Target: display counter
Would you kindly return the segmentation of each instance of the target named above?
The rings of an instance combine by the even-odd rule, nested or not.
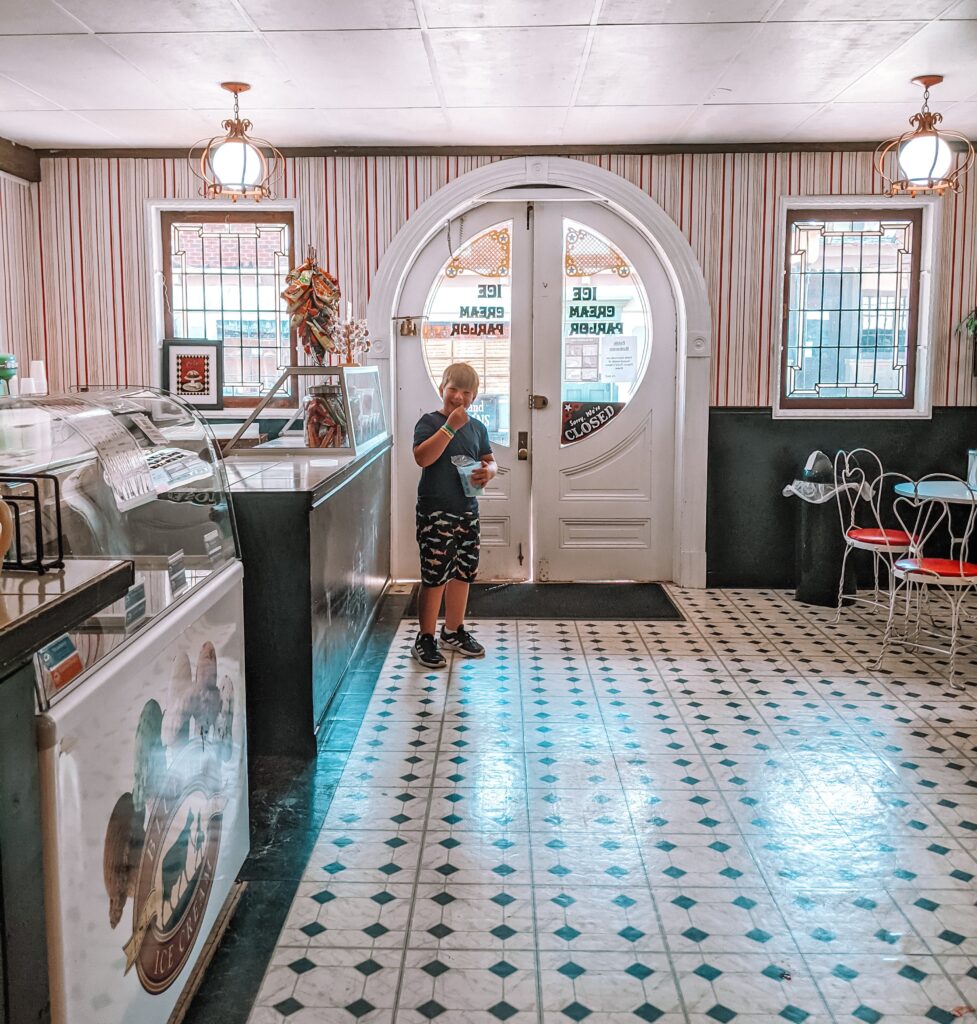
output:
[[[315,752],[315,731],[373,617],[389,577],[390,467],[391,440],[385,436],[364,454],[281,455],[269,448],[265,457],[225,457],[245,568],[245,621],[249,739],[249,753],[312,757]]]
[[[19,603],[29,613],[37,596],[57,592],[59,573],[69,579],[113,557],[128,560],[134,579],[122,592],[104,592],[86,615],[32,655],[31,751],[38,770],[47,958],[52,1023],[165,1024],[189,979],[248,852],[242,578],[226,476],[212,435],[196,411],[156,390],[101,388],[75,394],[0,399],[0,499],[16,512],[16,538],[6,562],[5,585],[20,587]],[[49,1019],[46,1015],[14,1016],[17,1021]]]
[[[133,568],[130,562],[95,559],[72,563],[48,574],[6,573],[0,575],[0,1022],[47,1020],[49,1001],[44,915],[40,791],[35,732],[35,696],[34,653],[126,594],[133,581]]]

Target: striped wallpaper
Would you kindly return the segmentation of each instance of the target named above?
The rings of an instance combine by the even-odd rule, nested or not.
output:
[[[54,384],[140,382],[150,379],[150,365],[155,364],[143,208],[144,198],[196,198],[198,184],[180,159],[59,158],[43,160],[41,185],[29,188],[1,182],[4,265],[26,272],[4,276],[0,297],[5,343],[17,352],[46,352]],[[690,241],[704,271],[713,310],[712,404],[716,406],[767,406],[771,374],[771,301],[777,269],[773,262],[778,195],[871,194],[881,190],[868,152],[804,152],[581,156],[631,181],[659,202]],[[315,243],[321,264],[337,276],[356,316],[364,316],[374,274],[387,245],[414,210],[448,181],[500,157],[411,156],[351,156],[288,158],[281,195],[301,201],[296,221],[297,253]],[[956,326],[977,301],[977,184],[967,178],[964,193],[943,203],[944,293],[937,298],[935,405],[977,406],[971,342]],[[44,270],[42,289],[35,270],[39,261]]]

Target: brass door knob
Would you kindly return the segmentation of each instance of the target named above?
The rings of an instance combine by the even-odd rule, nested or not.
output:
[[[519,448],[517,453],[517,457],[519,461],[524,461],[528,460],[529,453],[527,448]]]

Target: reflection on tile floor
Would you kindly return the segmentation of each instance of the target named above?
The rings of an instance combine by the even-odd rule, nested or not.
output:
[[[251,1024],[558,1022],[863,1022],[977,1021],[977,790],[977,664],[960,659],[971,688],[953,690],[938,676],[944,669],[897,652],[876,672],[866,667],[874,653],[871,628],[851,613],[836,627],[829,611],[797,605],[780,592],[673,590],[687,622],[484,621],[472,627],[489,651],[484,662],[453,660],[448,671],[425,673],[408,658],[413,624],[403,623],[388,656],[251,1014]]]

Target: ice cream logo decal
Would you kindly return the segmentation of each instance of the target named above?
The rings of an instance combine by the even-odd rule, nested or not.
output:
[[[134,966],[143,988],[154,995],[165,991],[180,973],[197,939],[213,886],[221,837],[224,803],[224,766],[231,756],[234,703],[233,680],[225,674],[218,685],[217,655],[213,644],[205,642],[200,649],[195,673],[186,654],[178,655],[171,680],[169,706],[165,713],[154,699],[145,703],[135,733],[133,787],[118,798],[106,829],[103,863],[110,926],[114,929],[122,918],[127,902],[132,899],[132,935],[124,945],[127,974]]]

